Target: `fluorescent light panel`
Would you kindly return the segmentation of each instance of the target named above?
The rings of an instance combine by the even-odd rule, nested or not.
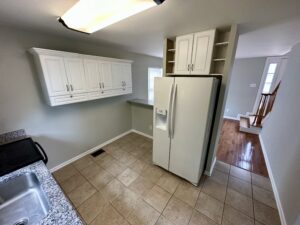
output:
[[[65,13],[59,20],[61,22],[66,26],[71,29],[86,33],[92,33],[96,31],[104,28],[112,24],[143,11],[155,6],[163,2],[165,0],[79,0],[76,4]]]

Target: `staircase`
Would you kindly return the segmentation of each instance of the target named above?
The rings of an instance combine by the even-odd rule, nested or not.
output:
[[[262,126],[256,126],[252,125],[254,120],[254,116],[248,115],[250,116],[242,115],[244,116],[240,116],[239,130],[242,132],[250,133],[255,134],[259,134],[262,128]]]
[[[241,117],[240,115],[240,131],[255,134],[259,134],[262,128],[263,121],[268,115],[271,111],[280,85],[280,82],[276,87],[272,93],[262,93],[261,96],[259,104],[255,114],[250,114],[246,116],[242,115]]]

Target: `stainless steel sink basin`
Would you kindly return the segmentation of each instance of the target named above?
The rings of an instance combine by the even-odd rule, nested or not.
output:
[[[35,225],[44,218],[47,214],[49,210],[49,205],[48,200],[40,185],[39,181],[34,173],[26,173],[16,177],[9,181],[4,183],[0,183],[0,225]]]

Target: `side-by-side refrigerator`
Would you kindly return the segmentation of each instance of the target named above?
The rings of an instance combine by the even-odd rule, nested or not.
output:
[[[197,185],[203,172],[212,125],[214,113],[217,92],[219,81],[217,78],[207,77],[165,77],[161,78],[155,78],[154,91],[154,103],[153,146],[153,163],[189,181],[195,185]]]

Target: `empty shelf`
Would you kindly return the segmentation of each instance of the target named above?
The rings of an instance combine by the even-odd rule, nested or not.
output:
[[[219,42],[214,44],[216,45],[214,46],[224,46],[229,44],[229,42]]]
[[[166,51],[171,52],[175,52],[177,50],[173,49],[169,49]]]

